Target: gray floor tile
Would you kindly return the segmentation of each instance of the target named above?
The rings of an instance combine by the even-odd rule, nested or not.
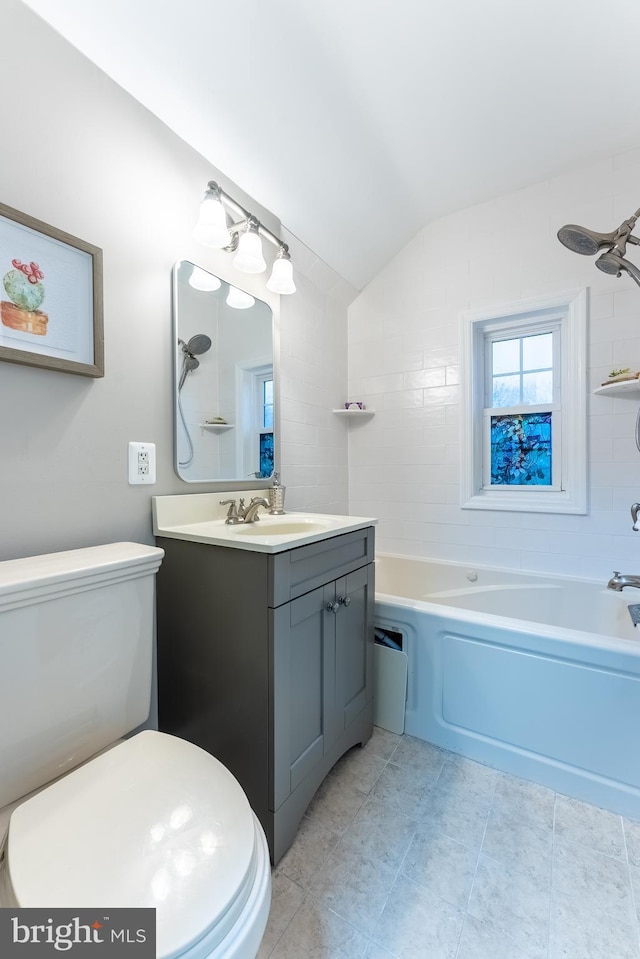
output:
[[[596,915],[588,904],[560,893],[555,893],[552,900],[550,930],[549,959],[637,959],[640,955],[637,930],[633,925],[622,923],[607,915]]]
[[[425,776],[430,779],[435,779],[439,775],[444,763],[447,754],[438,747],[419,739],[403,736],[393,754],[393,764],[401,766],[409,766],[415,776]]]
[[[580,844],[556,839],[554,846],[552,881],[553,889],[577,900],[596,916],[609,915],[622,922],[631,923],[636,922],[628,865]]]
[[[439,790],[446,790],[450,795],[471,794],[478,799],[482,798],[491,801],[494,796],[499,774],[493,769],[462,757],[451,759],[447,758],[443,763],[437,784]]]
[[[496,932],[494,927],[488,926],[467,913],[465,919],[456,959],[547,959],[547,945],[521,941],[517,942],[504,933]]]
[[[540,882],[512,864],[503,864],[481,855],[473,885],[468,910],[471,915],[485,924],[495,935],[510,936],[522,947],[526,945],[542,950],[547,947],[549,930],[550,884]]]
[[[481,853],[506,864],[511,864],[526,871],[540,882],[550,883],[551,877],[553,842],[553,830],[551,825],[545,826],[533,821],[519,818],[512,804],[503,805],[494,803],[489,813]]]
[[[599,852],[624,861],[626,857],[621,817],[613,813],[574,799],[558,795],[555,810],[555,833],[558,838],[582,844]]]
[[[417,826],[417,822],[386,803],[382,803],[370,797],[361,807],[343,837],[343,842],[350,844],[362,854],[379,860],[386,865],[398,869],[409,847]]]
[[[285,875],[274,873],[272,877],[272,899],[268,922],[258,955],[257,959],[267,959],[270,955],[302,903],[304,899],[304,891]]]
[[[366,936],[370,936],[383,910],[397,873],[397,869],[386,866],[376,859],[363,855],[346,843],[341,843],[334,850],[311,889],[311,895],[358,929]]]
[[[479,850],[483,840],[491,803],[491,796],[478,794],[459,786],[454,787],[438,782],[427,797],[423,807],[423,820],[429,828],[433,828],[469,847]]]
[[[625,835],[628,859],[629,863],[636,866],[640,866],[640,822],[623,818],[623,830]]]
[[[367,939],[352,926],[321,903],[308,898],[299,909],[272,953],[271,959],[364,959],[369,943]]]
[[[554,820],[555,793],[547,787],[499,772],[497,779],[493,802],[496,811],[525,823],[531,823],[552,829]]]
[[[302,822],[296,841],[273,873],[272,909],[258,959],[640,959],[638,932],[640,917],[640,824],[474,762],[421,741],[377,729],[365,747],[350,750],[322,785]]]
[[[342,834],[352,821],[365,799],[365,794],[351,785],[343,782],[337,777],[328,776],[321,785],[307,810],[307,816],[320,822],[329,829],[337,833]]]
[[[421,826],[414,837],[401,868],[402,874],[421,886],[434,896],[445,900],[462,909],[466,909],[475,873],[478,856],[477,851],[431,829]]]
[[[424,812],[431,788],[436,778],[437,773],[430,779],[415,774],[409,766],[398,766],[390,761],[380,775],[371,793],[372,798],[390,805],[411,818],[420,818]]]
[[[392,754],[403,737],[379,727],[374,727],[372,735],[370,739],[365,746],[364,749],[382,758],[387,761],[392,758]]]
[[[329,775],[345,784],[368,794],[371,790],[386,765],[386,760],[365,748],[355,746],[339,760]]]
[[[632,865],[630,865],[629,870],[632,890],[634,901],[637,921],[640,923],[640,867]]]
[[[317,818],[304,817],[301,823],[294,842],[277,867],[276,874],[283,874],[300,886],[305,889],[314,881],[340,839],[340,835],[326,826]]]
[[[366,953],[366,959],[397,959],[394,955],[386,949],[375,942],[371,942]]]
[[[455,959],[464,913],[451,904],[436,898],[425,889],[401,875],[394,886],[372,938],[399,959]]]

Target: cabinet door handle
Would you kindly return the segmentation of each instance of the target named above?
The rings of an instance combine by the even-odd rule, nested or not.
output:
[[[350,596],[341,596],[339,597],[338,598],[338,603],[347,607],[351,604],[351,600]]]
[[[334,602],[334,603],[329,602],[326,607],[327,611],[331,612],[335,614],[336,614],[339,608],[339,604],[338,602]]]

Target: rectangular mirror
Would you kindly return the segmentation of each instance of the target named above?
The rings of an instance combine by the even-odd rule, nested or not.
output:
[[[176,473],[185,482],[241,482],[253,486],[269,479],[273,472],[276,423],[273,314],[268,304],[231,285],[189,261],[178,261],[173,270],[174,370],[174,444]]]

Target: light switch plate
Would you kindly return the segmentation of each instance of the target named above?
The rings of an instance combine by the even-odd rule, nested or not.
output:
[[[144,484],[149,486],[156,483],[156,448],[154,443],[134,442],[128,442],[128,480],[130,485]]]

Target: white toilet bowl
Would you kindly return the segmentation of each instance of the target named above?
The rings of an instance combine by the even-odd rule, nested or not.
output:
[[[269,856],[264,833],[236,779],[213,757],[191,743],[150,729],[122,742],[48,786],[16,807],[11,816],[4,860],[0,864],[0,905],[27,907],[155,907],[157,956],[165,959],[252,959],[256,956],[268,917],[271,889]]]

